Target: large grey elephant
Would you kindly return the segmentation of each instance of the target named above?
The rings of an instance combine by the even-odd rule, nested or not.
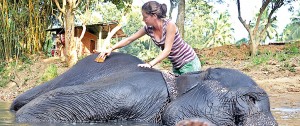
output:
[[[267,93],[256,84],[251,78],[244,74],[238,71],[233,69],[221,68],[215,68],[213,69],[209,69],[205,71],[183,75],[177,78],[177,85],[185,85],[187,82],[192,88],[188,91],[182,91],[184,94],[180,96],[175,100],[169,103],[163,114],[163,124],[169,125],[173,125],[181,120],[192,118],[202,118],[207,119],[214,124],[218,125],[227,126],[235,126],[233,125],[244,126],[254,125],[256,126],[267,125],[269,126],[277,124],[270,110],[269,99]]]
[[[277,125],[277,124],[270,111],[269,101],[266,92],[260,88],[250,77],[236,70],[224,68],[212,68],[202,71],[187,74],[177,77],[162,72],[154,69],[137,67],[137,64],[143,63],[141,60],[131,55],[119,53],[113,53],[102,63],[94,62],[96,54],[84,58],[68,71],[54,79],[29,90],[15,99],[11,106],[11,110],[16,112],[16,122],[101,122],[111,120],[130,120],[157,123],[167,125],[174,125],[181,120],[192,118],[199,118],[208,120],[217,125]]]

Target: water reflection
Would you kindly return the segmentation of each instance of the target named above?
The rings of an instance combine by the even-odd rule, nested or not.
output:
[[[14,114],[11,113],[11,111],[10,113],[8,109],[10,105],[10,103],[0,102],[0,125],[3,126],[9,126],[14,124]]]

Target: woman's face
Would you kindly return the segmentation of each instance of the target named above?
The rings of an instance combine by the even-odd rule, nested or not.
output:
[[[152,26],[154,19],[155,19],[155,15],[150,15],[143,11],[142,12],[143,20],[147,26]]]

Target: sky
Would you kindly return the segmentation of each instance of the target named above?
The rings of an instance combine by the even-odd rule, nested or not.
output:
[[[236,4],[235,0],[226,0],[226,4],[216,5],[215,8],[219,10],[223,11],[227,9],[229,12],[231,16],[230,21],[232,24],[232,26],[235,30],[233,37],[234,36],[236,40],[239,40],[243,38],[248,38],[248,33],[244,27],[238,19],[237,5]],[[259,10],[261,6],[261,0],[242,0],[240,1],[241,7],[241,12],[242,18],[248,22],[252,19]],[[280,8],[279,8],[277,12],[273,15],[277,15],[277,19],[278,23],[277,24],[279,28],[278,27],[278,32],[281,33],[286,25],[291,22],[290,21],[291,12],[288,12],[288,7],[290,6],[284,6]],[[133,5],[137,6],[141,6],[145,3],[151,0],[133,0]],[[169,12],[170,3],[169,5],[169,0],[154,0],[159,2],[160,3],[165,3],[167,6]],[[177,17],[176,16],[178,11],[174,10],[173,11],[172,17]],[[299,4],[295,4],[295,9],[300,9]],[[175,20],[174,18],[172,19]]]

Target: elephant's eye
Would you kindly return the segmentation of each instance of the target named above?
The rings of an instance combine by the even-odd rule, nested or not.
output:
[[[253,103],[254,105],[256,102],[256,101],[255,97],[251,96],[249,96],[249,101]]]

